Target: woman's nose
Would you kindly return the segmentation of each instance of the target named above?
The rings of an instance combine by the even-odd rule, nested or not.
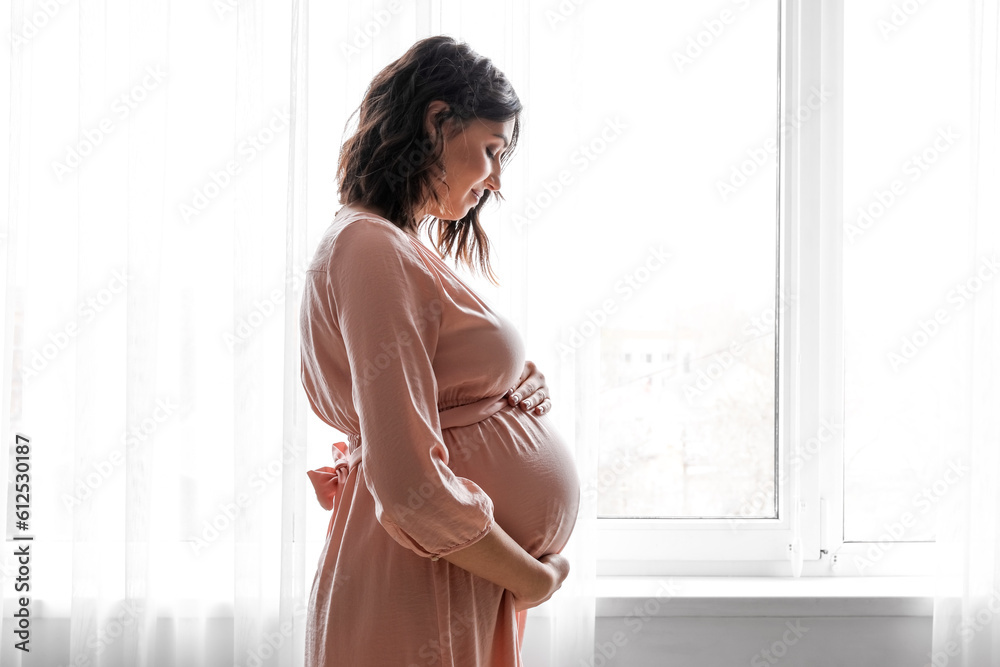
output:
[[[499,168],[498,168],[492,172],[486,182],[486,186],[495,191],[499,190],[501,184]]]

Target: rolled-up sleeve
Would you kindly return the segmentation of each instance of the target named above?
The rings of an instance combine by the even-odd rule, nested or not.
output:
[[[376,519],[394,540],[418,554],[435,559],[475,543],[490,531],[494,511],[492,499],[473,481],[455,475],[447,465],[449,454],[441,434],[437,403],[438,389],[433,362],[441,329],[442,297],[434,275],[410,240],[388,222],[366,219],[349,224],[340,232],[331,251],[327,279],[350,366],[353,400],[360,424],[364,480],[375,502]]]

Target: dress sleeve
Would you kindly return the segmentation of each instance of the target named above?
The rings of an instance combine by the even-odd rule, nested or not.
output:
[[[447,465],[449,454],[442,437],[437,406],[438,387],[433,362],[441,325],[442,299],[435,277],[405,233],[380,220],[356,220],[340,231],[330,255],[328,279],[350,367],[354,405],[360,421],[363,476],[375,502],[376,519],[394,540],[418,554],[435,559],[475,543],[490,531],[494,511],[492,499],[472,480],[456,476]]]

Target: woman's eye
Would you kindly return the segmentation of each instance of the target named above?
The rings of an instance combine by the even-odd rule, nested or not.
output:
[[[486,150],[486,153],[491,160],[492,160],[494,156],[492,152],[488,147]]]

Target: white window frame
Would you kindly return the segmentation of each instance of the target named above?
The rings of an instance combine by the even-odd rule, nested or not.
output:
[[[869,551],[875,544],[843,542],[843,455],[844,411],[842,298],[843,0],[779,0],[780,45],[778,211],[780,283],[775,305],[779,360],[777,427],[779,507],[777,519],[742,520],[736,525],[726,519],[597,519],[597,575],[800,575],[811,576],[930,575],[933,543],[902,543],[880,548],[879,561],[859,569],[854,558]],[[599,348],[591,346],[579,351],[576,372],[581,392],[597,392]],[[584,432],[597,433],[596,410],[584,410]],[[809,104],[816,90],[831,92],[816,111]],[[798,518],[790,504],[794,484],[799,484],[800,500]],[[810,118],[794,124],[795,112],[810,108]],[[801,550],[795,548],[795,520],[801,527]],[[777,308],[779,295],[792,295],[782,308]],[[582,396],[586,404],[597,406],[596,396]],[[803,462],[793,469],[792,460]]]

